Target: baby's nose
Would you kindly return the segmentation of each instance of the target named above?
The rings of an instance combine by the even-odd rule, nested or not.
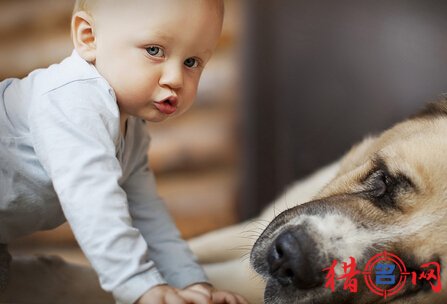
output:
[[[161,86],[166,86],[174,90],[176,90],[182,88],[184,79],[183,74],[183,66],[177,66],[177,64],[167,64],[164,69],[159,82]]]

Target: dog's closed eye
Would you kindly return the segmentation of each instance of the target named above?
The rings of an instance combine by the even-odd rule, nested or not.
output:
[[[395,202],[395,192],[397,184],[395,178],[389,174],[386,170],[380,169],[374,171],[365,179],[364,183],[366,187],[364,193],[371,202],[377,207],[383,210],[391,208],[394,209],[398,209],[398,208]]]
[[[369,187],[370,191],[369,192],[371,196],[378,198],[391,194],[393,192],[395,184],[393,178],[386,172],[382,170],[378,170],[371,175],[367,182],[369,183]]]
[[[404,190],[415,187],[408,177],[401,173],[394,175],[390,174],[387,168],[384,164],[374,170],[365,178],[364,183],[366,185],[366,189],[365,193],[376,206],[381,209],[399,209],[399,207],[396,203],[396,197],[401,190]]]

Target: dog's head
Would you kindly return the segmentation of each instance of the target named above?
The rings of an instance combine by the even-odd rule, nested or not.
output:
[[[251,254],[251,260],[255,270],[266,278],[265,302],[282,304],[333,303],[436,303],[447,298],[447,279],[442,271],[439,280],[422,278],[427,274],[421,266],[429,262],[440,265],[441,269],[447,264],[447,101],[431,105],[421,114],[399,124],[375,138],[368,139],[350,151],[342,161],[340,172],[319,194],[313,201],[289,209],[278,215],[268,226],[256,242]],[[371,258],[385,251],[391,253],[402,260],[395,270],[383,269],[388,275],[388,281],[377,281],[378,269],[373,267],[368,275],[368,265],[391,264],[397,259],[384,258],[381,263],[375,263]],[[349,287],[342,277],[352,270],[353,258],[355,259],[357,274]],[[380,293],[373,293],[371,284],[367,285],[367,277],[374,285]],[[436,284],[443,284],[441,292],[435,294],[433,286],[441,286]],[[332,277],[330,271],[334,261],[338,262]],[[406,271],[397,268],[402,264],[406,266]],[[398,287],[400,292],[392,293]],[[381,294],[384,290],[387,296]]]

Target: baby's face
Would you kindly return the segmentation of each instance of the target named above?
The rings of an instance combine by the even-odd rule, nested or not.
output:
[[[114,89],[121,114],[125,116],[130,115],[154,122],[162,121],[168,117],[181,114],[191,106],[195,98],[199,81],[203,68],[211,56],[220,36],[222,20],[216,0],[139,0],[123,1],[107,1],[112,5],[118,3],[117,7],[100,8],[94,13],[95,27],[96,56],[95,65],[98,70]]]

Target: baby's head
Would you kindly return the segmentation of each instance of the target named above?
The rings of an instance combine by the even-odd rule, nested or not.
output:
[[[135,116],[151,121],[161,121],[170,116],[183,113],[191,106],[195,98],[201,73],[205,65],[210,58],[216,46],[221,32],[223,17],[223,0],[77,0],[72,20],[72,35],[75,49],[82,58],[95,65],[100,74],[107,80],[115,92],[122,117]]]

